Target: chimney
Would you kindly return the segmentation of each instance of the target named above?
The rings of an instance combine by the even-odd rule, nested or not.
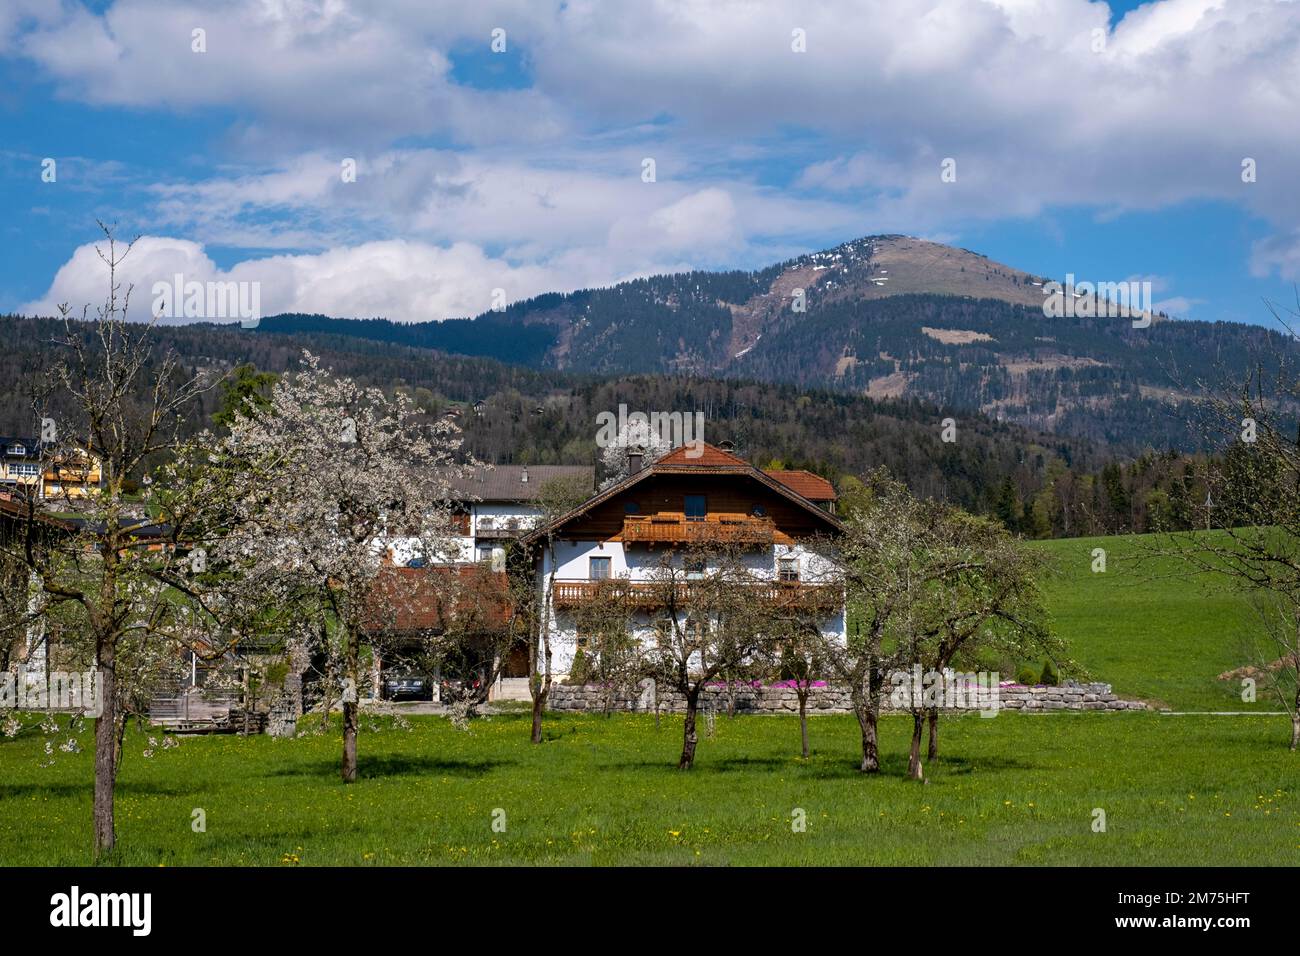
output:
[[[628,450],[627,458],[629,475],[637,473],[642,469],[643,461],[643,450],[639,447],[634,447]]]

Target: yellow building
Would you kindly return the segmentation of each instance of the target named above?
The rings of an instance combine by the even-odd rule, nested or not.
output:
[[[38,439],[0,436],[0,490],[26,494],[42,498],[84,499],[90,489],[100,487],[102,480],[102,466],[100,458],[83,447],[73,445],[55,446],[41,443]]]

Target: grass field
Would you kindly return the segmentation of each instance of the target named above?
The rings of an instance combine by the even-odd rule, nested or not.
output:
[[[337,780],[337,734],[286,741],[230,737],[191,738],[144,759],[145,739],[132,734],[120,778],[117,863],[141,865],[249,864],[262,865],[473,864],[1197,864],[1300,865],[1300,805],[1296,757],[1286,752],[1282,719],[1089,714],[946,719],[943,760],[929,769],[930,784],[904,780],[907,720],[884,718],[882,775],[868,779],[857,772],[857,727],[851,716],[813,718],[814,756],[799,760],[797,720],[784,717],[718,718],[714,738],[702,740],[697,768],[686,775],[675,770],[681,719],[666,718],[660,729],[646,716],[563,716],[550,719],[544,745],[529,745],[525,716],[497,716],[462,733],[438,717],[413,718],[413,730],[385,729],[361,736],[361,781],[348,787]],[[5,774],[0,787],[0,864],[85,864],[89,842],[90,754],[62,755],[53,767],[38,767],[41,738],[34,733],[0,744]],[[207,833],[191,831],[193,809],[205,810]],[[1092,832],[1095,807],[1106,811],[1106,833]],[[794,808],[806,811],[806,833],[791,829]],[[495,809],[505,812],[505,832],[492,831]]]
[[[1054,571],[1045,578],[1047,602],[1055,630],[1069,642],[1071,654],[1095,679],[1110,682],[1121,696],[1142,698],[1179,710],[1210,711],[1277,710],[1278,702],[1261,697],[1254,703],[1242,703],[1240,682],[1216,681],[1217,675],[1247,663],[1243,639],[1255,625],[1250,607],[1224,577],[1187,575],[1187,563],[1176,557],[1149,558],[1148,551],[1162,542],[1150,536],[1055,540],[1031,544],[1050,559]],[[1094,548],[1106,549],[1106,573],[1092,572]]]
[[[326,734],[289,741],[224,736],[189,738],[146,759],[147,733],[130,731],[119,783],[117,863],[138,865],[619,864],[857,864],[1300,865],[1300,757],[1286,752],[1287,720],[1276,716],[1166,716],[1153,713],[1003,714],[994,719],[945,717],[942,760],[927,767],[926,785],[904,779],[909,720],[887,716],[882,723],[883,772],[868,779],[857,772],[859,730],[849,715],[812,719],[813,757],[798,759],[798,722],[792,717],[719,718],[713,737],[702,740],[695,771],[677,772],[681,718],[666,717],[660,729],[646,716],[549,715],[546,744],[530,746],[524,715],[499,715],[459,732],[439,717],[415,717],[408,732],[380,718],[378,730],[361,734],[361,781],[348,787],[338,781],[338,723]],[[1251,625],[1248,610],[1221,582],[1190,583],[1176,575],[1177,561],[1130,563],[1142,540],[1098,539],[1036,543],[1057,568],[1046,589],[1055,624],[1092,678],[1110,681],[1121,695],[1153,699],[1180,710],[1245,711],[1237,686],[1217,682],[1214,675],[1243,663],[1238,635]],[[44,738],[34,728],[11,740],[0,737],[0,865],[89,863],[91,754],[58,754],[53,765],[42,767]],[[1092,548],[1108,549],[1108,571],[1091,573]],[[206,813],[206,833],[191,828],[195,808]],[[796,807],[806,813],[806,832],[791,828]],[[1096,809],[1106,812],[1106,832],[1093,832]],[[504,811],[504,833],[491,828],[497,809]],[[88,728],[79,737],[85,752],[92,747]]]

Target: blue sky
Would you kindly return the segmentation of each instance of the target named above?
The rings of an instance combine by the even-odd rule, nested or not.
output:
[[[1300,267],[1300,126],[1281,118],[1300,115],[1300,11],[1276,0],[1170,0],[1144,5],[1062,0],[877,0],[860,3],[731,2],[398,4],[369,0],[267,5],[256,0],[8,1],[0,12],[0,193],[5,215],[0,310],[50,312],[56,302],[96,302],[104,284],[92,247],[98,217],[141,239],[124,270],[139,289],[173,277],[259,282],[263,311],[302,310],[413,321],[479,313],[499,288],[511,299],[681,268],[750,268],[871,233],[902,232],[965,246],[1036,274],[1104,281],[1149,278],[1163,307],[1178,317],[1268,322],[1262,298],[1292,301]],[[956,158],[957,181],[941,182],[942,159]],[[44,159],[56,160],[56,181],[41,181]],[[1245,158],[1256,161],[1256,181],[1241,181]],[[347,159],[359,170],[354,183],[340,173]],[[643,181],[644,160],[654,159],[655,181]]]

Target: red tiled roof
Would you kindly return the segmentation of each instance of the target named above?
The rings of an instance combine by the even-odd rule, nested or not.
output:
[[[806,470],[778,470],[764,469],[766,474],[810,501],[833,501],[837,499],[837,495],[831,483],[826,479]]]
[[[749,463],[729,452],[707,443],[702,443],[702,449],[698,446],[684,445],[674,449],[651,464],[656,467],[666,466],[721,467],[732,466],[747,469],[751,467]],[[830,482],[824,478],[806,470],[782,470],[764,469],[764,473],[796,493],[811,501],[833,501],[838,497]]]
[[[532,531],[525,540],[536,541],[544,534],[561,527],[597,505],[658,474],[683,474],[685,469],[700,469],[701,473],[748,476],[785,495],[817,515],[819,519],[837,529],[842,528],[841,522],[816,502],[835,500],[835,493],[829,482],[809,472],[780,472],[769,474],[729,452],[702,442],[703,447],[681,446],[603,490],[569,512]],[[781,475],[798,475],[804,484],[802,489],[781,479]],[[810,498],[803,494],[803,488],[818,496]]]
[[[491,572],[483,564],[466,564],[454,566],[433,566],[424,568],[384,567],[375,582],[368,611],[366,630],[396,633],[443,630],[449,625],[447,610],[462,626],[492,630],[506,625],[510,618],[509,591],[504,572]],[[446,580],[453,573],[456,580]]]
[[[686,444],[674,449],[651,464],[655,466],[667,465],[678,466],[714,467],[731,465],[748,468],[750,464],[734,455],[708,443],[701,443],[702,447]]]

